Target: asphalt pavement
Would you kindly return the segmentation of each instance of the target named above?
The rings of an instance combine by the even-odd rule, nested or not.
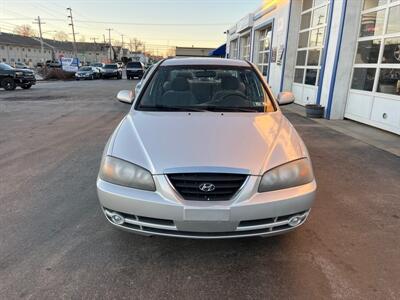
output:
[[[293,113],[286,113],[307,144],[311,155],[318,184],[317,199],[307,222],[299,230],[277,237],[225,240],[192,240],[158,237],[145,237],[116,230],[109,225],[102,214],[96,194],[95,183],[101,155],[107,138],[131,106],[115,101],[115,95],[119,90],[132,88],[135,82],[124,80],[100,80],[73,82],[40,82],[30,90],[0,91],[0,299],[28,298],[33,299],[88,299],[99,298],[122,299],[384,299],[400,299],[400,158]]]

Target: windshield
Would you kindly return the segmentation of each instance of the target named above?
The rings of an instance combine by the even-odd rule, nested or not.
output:
[[[106,64],[104,68],[107,69],[116,69],[119,67],[116,65],[112,64],[108,64],[107,66]]]
[[[3,63],[0,63],[0,69],[5,70],[12,70],[13,68],[7,64]]]
[[[150,82],[145,91],[136,104],[136,109],[140,110],[155,111],[200,111],[255,112],[270,112],[275,110],[271,100],[260,79],[254,70],[249,67],[187,66],[161,66],[156,72]]]
[[[95,63],[93,64],[92,65],[92,66],[97,67],[102,67],[102,64],[100,63]]]
[[[92,70],[91,67],[84,67],[80,68],[80,71],[91,71]]]
[[[127,65],[128,68],[142,68],[142,66],[140,62],[129,62]]]

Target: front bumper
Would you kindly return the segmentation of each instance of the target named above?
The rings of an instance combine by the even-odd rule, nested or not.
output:
[[[16,84],[19,85],[23,85],[28,84],[35,85],[36,83],[36,79],[33,75],[32,77],[28,76],[30,77],[16,77],[15,80]]]
[[[78,79],[89,79],[92,74],[75,74],[75,78]]]
[[[154,176],[158,192],[151,192],[115,185],[99,179],[97,181],[97,191],[100,202],[108,221],[116,227],[146,235],[159,235],[190,238],[227,238],[272,235],[284,233],[292,230],[304,223],[307,217],[315,197],[316,187],[315,181],[305,185],[288,189],[263,193],[257,193],[260,176],[249,176],[241,190],[229,201],[189,201],[182,199],[170,184],[166,176],[161,175]],[[124,218],[124,222],[118,225],[111,219],[115,213]],[[295,216],[299,218],[298,222],[289,223]]]
[[[119,76],[119,73],[117,72],[113,73],[102,73],[102,77],[104,78],[108,78],[117,77]]]

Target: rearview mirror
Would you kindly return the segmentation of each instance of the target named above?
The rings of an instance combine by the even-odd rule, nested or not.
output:
[[[295,97],[293,93],[291,92],[281,92],[280,94],[279,92],[277,99],[279,106],[286,105],[293,103],[295,101]]]
[[[117,99],[121,102],[125,103],[132,104],[133,101],[135,97],[135,93],[131,90],[121,90],[117,95]]]

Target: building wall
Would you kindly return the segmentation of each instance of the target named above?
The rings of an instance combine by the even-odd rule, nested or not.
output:
[[[189,56],[194,57],[206,57],[210,51],[215,50],[211,48],[210,48],[184,47],[176,47],[176,55],[177,57],[181,56],[185,56],[185,57]]]
[[[269,71],[265,73],[264,66],[259,66],[275,94],[287,90],[293,91],[299,104],[317,103],[325,106],[327,119],[339,119],[348,118],[400,134],[400,24],[397,17],[400,16],[400,0],[381,1],[369,0],[266,0],[262,7],[246,15],[227,30],[227,57],[235,59],[247,59],[258,65],[258,40],[261,35],[257,35],[257,30],[268,24],[273,24],[269,52],[271,58],[268,67]],[[248,40],[244,37],[249,33],[251,34],[250,47],[249,57],[245,45]],[[310,57],[317,61],[315,53],[319,51],[318,65],[309,64]],[[321,12],[322,7],[326,7],[326,17]],[[325,27],[325,32],[320,34],[318,29]],[[318,22],[313,23],[314,14]],[[318,70],[316,74],[307,70]],[[324,37],[324,41],[319,40],[319,36]],[[307,53],[302,59],[301,53]],[[283,52],[282,61],[280,56]]]
[[[4,45],[0,45],[0,59],[1,61],[12,65],[16,62],[22,62],[33,67],[38,63],[52,58],[51,49],[45,48],[42,56],[40,47],[31,47],[10,45],[6,45],[2,44]]]
[[[259,66],[260,70],[264,75],[275,94],[279,93],[281,89],[281,83],[282,73],[284,66],[283,61],[283,56],[286,42],[287,22],[290,6],[290,0],[284,0],[280,1],[271,1],[270,5],[266,5],[255,12],[245,16],[230,28],[227,32],[227,57],[235,59],[247,59]],[[270,45],[268,50],[261,54],[260,44],[261,32],[268,30],[272,27],[272,35],[269,41]],[[243,40],[247,41],[247,36],[250,36],[250,54],[247,58],[247,52],[244,46]],[[261,62],[259,57],[266,57],[268,54],[268,59],[264,58]]]

